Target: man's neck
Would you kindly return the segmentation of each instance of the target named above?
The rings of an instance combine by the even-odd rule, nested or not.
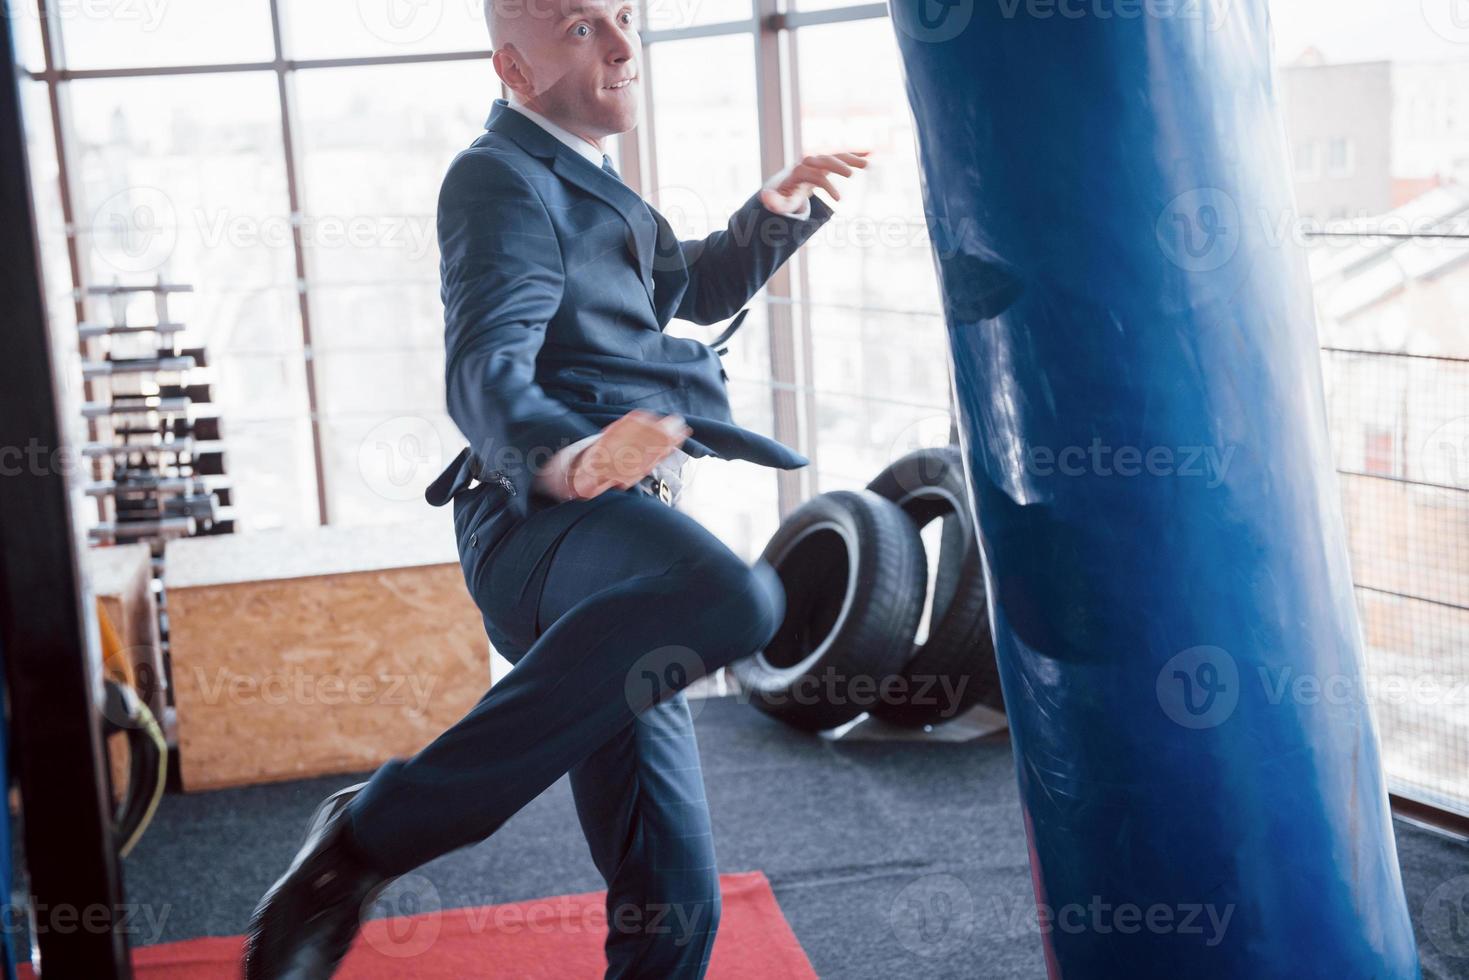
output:
[[[574,126],[562,121],[549,113],[534,100],[524,100],[513,92],[508,100],[513,107],[523,110],[528,110],[540,117],[540,121],[547,121],[559,127],[564,131],[590,145],[599,153],[605,153],[604,137],[592,138],[578,131]]]

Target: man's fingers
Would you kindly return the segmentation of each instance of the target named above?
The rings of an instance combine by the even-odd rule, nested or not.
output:
[[[840,152],[834,155],[847,163],[860,168],[866,168],[870,162],[867,158],[867,154],[871,151],[856,151],[854,152]]]
[[[853,173],[853,169],[835,155],[820,155],[807,157],[804,162],[805,166],[812,168],[817,172],[823,171],[840,173],[844,176],[849,176]]]
[[[818,173],[808,180],[808,183],[814,184],[823,188],[836,200],[841,200],[841,195],[828,178],[823,174]]]

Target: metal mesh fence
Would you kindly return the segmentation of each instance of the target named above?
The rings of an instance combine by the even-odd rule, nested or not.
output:
[[[1469,359],[1324,348],[1323,357],[1333,449],[1340,478],[1357,601],[1365,639],[1368,677],[1365,691],[1377,716],[1390,790],[1400,795],[1462,814],[1469,814]]]

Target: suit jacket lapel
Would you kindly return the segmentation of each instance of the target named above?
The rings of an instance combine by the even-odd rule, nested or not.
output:
[[[629,244],[651,303],[655,295],[652,276],[653,256],[659,231],[649,208],[640,196],[625,184],[578,155],[531,120],[510,108],[506,100],[496,98],[485,129],[501,132],[512,139],[528,152],[546,161],[554,173],[567,182],[602,200],[618,212],[627,224]]]

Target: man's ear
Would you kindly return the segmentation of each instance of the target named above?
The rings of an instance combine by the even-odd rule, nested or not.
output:
[[[513,45],[506,43],[492,53],[492,64],[497,74],[506,87],[525,98],[534,96],[534,90],[531,67]]]

